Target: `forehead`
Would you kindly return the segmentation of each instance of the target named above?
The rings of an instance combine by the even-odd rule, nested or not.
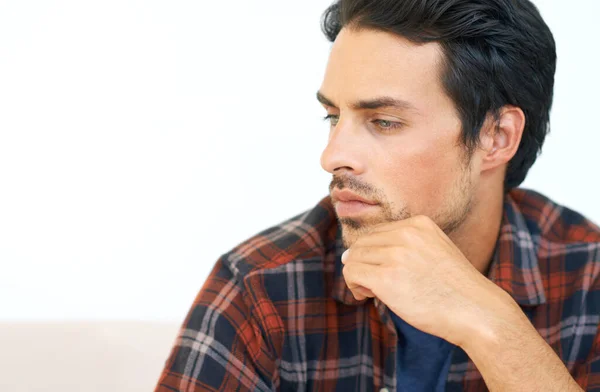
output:
[[[442,54],[439,43],[415,44],[402,37],[387,32],[364,29],[356,31],[345,28],[340,31],[332,47],[320,92],[337,100],[351,101],[375,95],[389,95],[409,101],[417,106],[425,100],[446,99],[440,80],[440,69]]]

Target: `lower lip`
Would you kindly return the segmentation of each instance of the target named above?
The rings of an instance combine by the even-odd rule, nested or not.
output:
[[[350,216],[362,214],[370,209],[374,209],[378,205],[369,204],[357,201],[348,201],[346,202],[342,201],[338,201],[335,206],[336,211],[338,216]]]

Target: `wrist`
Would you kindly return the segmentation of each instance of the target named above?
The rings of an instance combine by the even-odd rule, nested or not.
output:
[[[465,320],[466,324],[459,344],[465,352],[475,354],[479,351],[488,352],[497,352],[502,349],[504,344],[508,341],[514,342],[517,337],[537,332],[514,299],[506,292],[490,282],[494,286],[487,296],[481,296],[482,301],[475,308]]]
[[[490,390],[513,390],[544,391],[583,391],[571,376],[565,365],[532,324],[516,302],[509,296],[512,301],[506,301],[496,308],[490,308],[490,313],[482,314],[477,323],[473,323],[468,330],[470,337],[462,340],[460,346],[473,362],[482,375]]]

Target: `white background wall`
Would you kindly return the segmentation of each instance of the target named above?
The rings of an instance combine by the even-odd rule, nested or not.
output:
[[[255,233],[310,208],[326,195],[330,176],[320,168],[319,158],[327,139],[328,126],[321,119],[324,113],[314,96],[321,83],[330,45],[319,29],[319,17],[330,1],[316,0],[208,1],[76,0],[0,0],[0,320],[130,319],[180,322],[218,256]],[[551,133],[525,184],[599,221],[597,154],[600,141],[597,107],[600,87],[597,21],[600,5],[597,0],[537,0],[538,5],[557,41],[559,57]]]

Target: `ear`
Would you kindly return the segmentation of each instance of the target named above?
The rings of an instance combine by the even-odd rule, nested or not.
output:
[[[498,118],[489,115],[482,128],[480,136],[481,158],[481,171],[493,169],[508,163],[516,153],[520,144],[525,124],[525,116],[521,108],[510,105],[506,105],[500,109]]]

